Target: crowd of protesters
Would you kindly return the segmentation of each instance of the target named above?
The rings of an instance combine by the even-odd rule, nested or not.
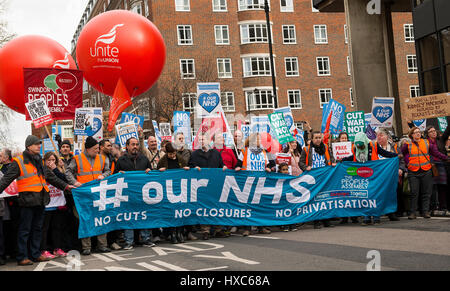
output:
[[[254,133],[244,140],[242,130],[234,131],[234,148],[225,146],[223,133],[199,133],[197,149],[190,150],[182,133],[177,133],[173,138],[173,142],[163,141],[159,149],[155,136],[149,136],[145,146],[143,130],[139,127],[139,139],[129,138],[124,149],[108,140],[98,141],[91,136],[85,140],[83,153],[74,156],[72,144],[67,140],[58,140],[59,152],[48,152],[42,157],[40,153],[42,141],[37,137],[30,135],[25,141],[25,151],[13,153],[8,149],[1,149],[0,156],[2,177],[0,181],[0,194],[16,179],[19,195],[0,199],[0,265],[6,264],[6,258],[16,259],[18,264],[22,266],[66,256],[69,250],[79,250],[84,255],[90,255],[92,250],[102,253],[120,249],[129,250],[138,245],[152,247],[161,242],[182,243],[188,240],[207,239],[214,237],[227,237],[233,232],[248,236],[253,231],[264,234],[271,233],[272,226],[252,228],[243,222],[242,226],[196,225],[157,229],[118,230],[91,238],[78,239],[78,216],[71,190],[95,179],[103,179],[113,174],[129,171],[164,171],[173,169],[196,170],[211,168],[232,169],[236,171],[252,170],[283,173],[297,176],[318,167],[334,166],[343,161],[364,162],[388,158],[399,157],[397,200],[397,212],[386,214],[390,221],[398,221],[400,216],[415,220],[419,214],[425,219],[437,214],[449,216],[450,196],[448,187],[450,147],[450,125],[443,133],[431,125],[423,132],[412,124],[408,134],[398,140],[389,130],[378,128],[376,140],[370,141],[365,133],[357,133],[352,144],[352,155],[341,160],[335,158],[331,149],[332,143],[349,141],[348,133],[343,132],[335,139],[325,139],[321,132],[312,130],[306,122],[303,147],[296,141],[287,143],[281,152],[291,156],[290,163],[275,164],[275,154],[264,147],[259,133]],[[333,220],[342,225],[348,223],[349,217],[312,221],[314,229],[334,226]],[[379,216],[371,217],[351,217],[351,222],[363,225],[378,224],[382,221]],[[258,156],[261,165],[256,168],[248,163],[250,154]],[[296,231],[299,224],[281,226],[282,231]]]

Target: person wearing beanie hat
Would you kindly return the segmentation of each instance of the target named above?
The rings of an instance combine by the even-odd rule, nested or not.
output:
[[[41,141],[37,136],[29,135],[25,141],[25,151],[17,157],[13,158],[13,162],[10,165],[8,171],[0,180],[0,193],[4,191],[14,180],[17,180],[17,185],[19,194],[17,200],[20,212],[17,243],[17,261],[19,266],[32,265],[33,261],[40,262],[49,260],[41,252],[40,248],[45,207],[50,202],[50,196],[48,184],[50,184],[61,190],[65,190],[69,191],[75,187],[66,183],[57,177],[48,167],[44,165],[40,155]]]
[[[107,177],[111,174],[109,160],[99,153],[99,143],[94,137],[88,136],[85,142],[85,148],[84,152],[74,157],[66,169],[66,177],[70,184],[78,187],[85,183],[95,180],[101,180]],[[98,243],[97,250],[103,253],[112,251],[107,246],[107,238],[106,233],[102,235],[97,236]],[[82,255],[90,255],[91,251],[91,238],[81,238],[82,248]],[[75,214],[78,218],[78,213],[74,207]]]

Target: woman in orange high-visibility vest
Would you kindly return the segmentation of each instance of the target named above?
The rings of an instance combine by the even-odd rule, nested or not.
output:
[[[422,214],[424,218],[430,218],[430,202],[433,186],[431,158],[430,155],[435,156],[444,161],[448,161],[448,157],[439,152],[435,145],[430,145],[428,141],[422,138],[422,133],[418,127],[412,127],[408,134],[410,141],[404,144],[401,149],[407,166],[408,172],[407,174],[411,190],[411,198],[410,213],[407,219],[415,219],[418,206],[418,201],[419,191],[422,195],[421,207],[422,205]]]

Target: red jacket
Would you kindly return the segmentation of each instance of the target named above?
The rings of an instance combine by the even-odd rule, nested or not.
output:
[[[237,161],[237,160],[232,150],[233,149],[228,148],[225,146],[224,145],[222,149],[215,148],[221,155],[224,163],[228,169],[233,169],[236,167]]]

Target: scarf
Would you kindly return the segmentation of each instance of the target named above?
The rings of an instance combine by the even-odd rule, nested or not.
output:
[[[360,132],[356,134],[354,142],[356,151],[355,149],[356,160],[359,162],[364,162],[368,161],[368,146],[370,141],[367,136],[364,132]],[[358,145],[364,145],[364,149],[360,149],[359,150]]]

